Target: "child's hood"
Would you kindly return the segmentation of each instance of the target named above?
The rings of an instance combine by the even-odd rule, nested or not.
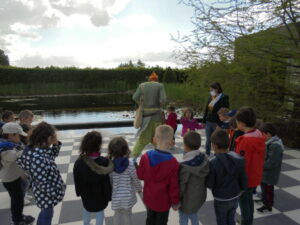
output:
[[[114,171],[117,173],[122,173],[128,168],[129,164],[129,159],[126,157],[119,157],[121,158],[117,158],[113,160],[114,167]]]
[[[173,164],[170,163],[168,163],[175,159],[174,158],[171,153],[167,151],[157,150],[151,150],[146,153],[148,157],[149,161],[150,167],[151,168],[148,175],[153,179],[156,181],[161,181],[167,179],[173,171],[173,167],[172,169]]]
[[[102,157],[102,159],[106,161],[105,164],[105,166],[102,162],[100,165],[93,159],[87,156],[82,156],[83,161],[84,161],[89,168],[94,172],[99,175],[104,175],[108,174],[112,172],[114,168],[113,162],[110,160]]]
[[[200,151],[195,151],[192,153],[196,154],[192,159],[182,162],[181,165],[183,169],[188,171],[194,175],[200,177],[204,177],[208,175],[209,171],[209,162],[208,158],[205,154],[198,152]]]
[[[242,159],[241,157],[234,152],[227,152],[229,153],[225,153],[217,154],[215,156],[216,160],[220,163],[217,164],[220,165],[222,168],[222,170],[225,170],[227,174],[229,174],[232,176],[237,175],[241,171],[238,169],[241,163]]]

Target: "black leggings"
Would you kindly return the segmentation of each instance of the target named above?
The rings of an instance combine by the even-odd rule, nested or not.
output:
[[[8,192],[11,199],[11,207],[12,221],[15,222],[20,222],[23,218],[24,198],[23,182],[20,176],[17,180],[11,182],[3,183],[4,186]]]

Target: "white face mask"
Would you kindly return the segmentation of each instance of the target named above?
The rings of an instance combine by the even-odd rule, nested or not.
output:
[[[211,92],[210,90],[210,94],[213,98],[214,97],[218,94],[213,90]]]

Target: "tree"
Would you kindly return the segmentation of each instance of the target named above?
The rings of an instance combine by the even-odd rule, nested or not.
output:
[[[144,68],[145,67],[145,63],[143,63],[140,59],[138,60],[136,65],[138,66],[136,67],[140,67]]]
[[[163,82],[172,83],[173,83],[177,82],[177,79],[175,74],[173,70],[169,67],[168,67],[163,75]]]
[[[273,122],[282,121],[287,129],[286,133],[294,143],[300,143],[300,21],[300,0],[217,0],[208,2],[201,0],[181,0],[183,4],[193,7],[194,13],[192,20],[194,28],[190,35],[174,38],[181,46],[178,56],[189,65],[193,65],[197,68],[207,67],[207,62],[225,65],[227,77],[218,78],[227,84],[226,90],[230,89],[231,96],[238,100],[243,99],[243,104],[253,106],[259,113],[261,117]],[[207,80],[219,77],[212,73],[209,78],[200,74]],[[229,64],[223,63],[225,57]],[[210,69],[217,65],[210,64]],[[195,84],[195,78],[190,82]]]
[[[10,66],[9,65],[9,59],[7,55],[5,55],[4,51],[0,49],[0,65]]]

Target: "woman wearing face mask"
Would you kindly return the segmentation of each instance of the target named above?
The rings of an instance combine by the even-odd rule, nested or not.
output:
[[[212,133],[213,133],[217,126],[220,121],[217,112],[218,112],[220,108],[224,107],[225,108],[229,108],[229,100],[228,96],[223,94],[222,88],[220,84],[217,82],[215,82],[210,85],[210,97],[207,103],[203,119],[203,124],[205,125],[206,139],[206,153],[209,157],[211,150],[211,142],[210,138]]]

